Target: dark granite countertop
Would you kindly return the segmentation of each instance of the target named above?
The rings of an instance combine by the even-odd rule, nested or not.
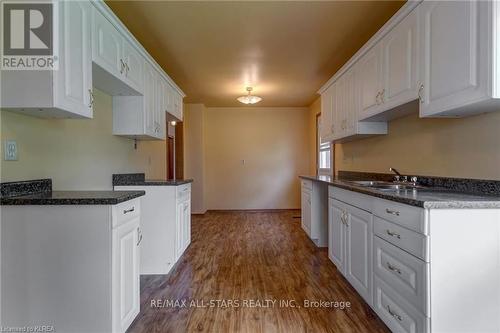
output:
[[[405,190],[390,192],[383,191],[368,187],[354,184],[349,180],[362,180],[358,177],[351,177],[311,176],[300,176],[300,178],[312,180],[348,190],[353,191],[380,198],[427,209],[445,209],[449,208],[456,209],[500,208],[500,194],[493,194],[491,190],[492,186],[496,189],[498,185],[496,181],[492,181],[493,184],[485,194],[478,191],[469,193],[458,190],[452,187],[452,181],[447,179],[449,187],[430,186],[413,190]],[[456,180],[458,187],[463,186],[464,182],[475,182],[475,180],[468,180],[464,179],[460,181]],[[371,180],[375,178],[367,176],[363,180]],[[440,184],[446,184],[442,180]],[[476,181],[480,183],[486,181]],[[433,181],[437,183],[435,179]]]
[[[0,204],[3,205],[114,205],[123,202],[145,195],[145,191],[53,191],[49,192],[43,192],[18,196],[0,197]]]
[[[177,186],[193,182],[192,179],[159,180],[155,180],[153,179],[149,180],[145,179],[145,173],[130,173],[128,174],[113,174],[112,183],[113,181],[113,186]]]

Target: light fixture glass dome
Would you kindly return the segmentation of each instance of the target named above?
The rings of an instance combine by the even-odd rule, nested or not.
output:
[[[244,104],[254,104],[259,102],[263,99],[261,97],[257,96],[251,95],[252,87],[247,87],[246,89],[248,92],[248,94],[244,96],[241,96],[237,98],[238,101]]]

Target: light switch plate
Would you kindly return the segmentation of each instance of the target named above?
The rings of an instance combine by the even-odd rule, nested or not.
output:
[[[18,159],[18,154],[17,145],[16,141],[12,140],[8,140],[5,142],[4,153],[4,160],[7,161],[17,161]]]

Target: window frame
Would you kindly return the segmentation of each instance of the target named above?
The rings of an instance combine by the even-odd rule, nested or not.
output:
[[[320,128],[321,126],[321,113],[316,114],[316,175],[333,175],[334,165],[334,148],[333,150],[334,145],[330,142],[321,144]],[[327,151],[328,149],[330,152],[330,159],[329,168],[320,168],[321,162],[320,160],[322,151]]]

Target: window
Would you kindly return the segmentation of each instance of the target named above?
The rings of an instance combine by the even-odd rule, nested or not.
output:
[[[332,160],[331,151],[332,151],[330,142],[322,143],[321,142],[320,132],[321,116],[317,116],[317,145],[318,149],[317,156],[317,171],[318,175],[332,175]]]

